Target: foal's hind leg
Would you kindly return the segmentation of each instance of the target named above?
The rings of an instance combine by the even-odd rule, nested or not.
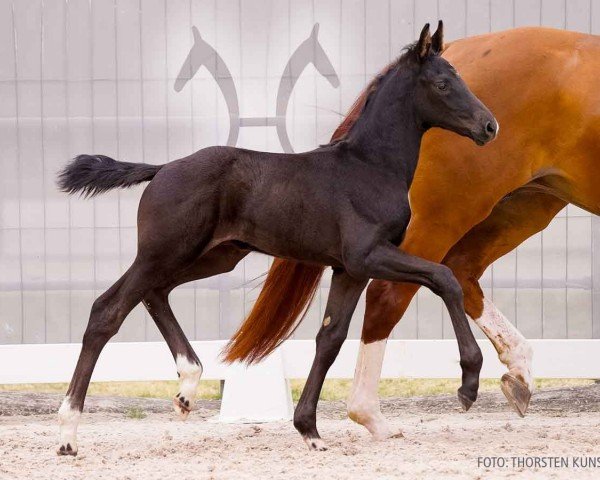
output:
[[[154,290],[144,296],[143,303],[155,322],[159,330],[163,336],[175,360],[179,379],[179,390],[173,400],[175,410],[184,421],[193,408],[196,391],[202,372],[202,365],[176,319],[168,302],[168,292],[158,290]]]
[[[111,287],[93,303],[88,325],[83,340],[81,352],[70,384],[65,398],[59,410],[60,436],[60,445],[57,453],[61,455],[77,455],[77,440],[76,436],[79,420],[92,373],[99,355],[109,339],[117,333],[122,323],[131,310],[140,302],[145,291],[152,287],[152,282],[155,277],[151,269],[142,267],[136,260],[129,270]]]
[[[316,353],[308,379],[295,410],[294,419],[295,426],[311,450],[326,450],[326,445],[320,437],[316,425],[316,410],[319,397],[327,372],[337,356],[347,334],[351,318],[361,294],[367,284],[367,280],[356,280],[343,271],[334,271],[331,287],[325,312],[325,318],[316,338]]]
[[[166,289],[158,289],[148,292],[144,297],[143,302],[165,340],[175,360],[179,379],[179,389],[173,400],[175,411],[185,420],[193,408],[197,388],[202,372],[202,365],[176,319],[168,302],[168,294],[177,285],[231,271],[249,252],[230,245],[221,245],[209,251],[174,279],[173,283]]]

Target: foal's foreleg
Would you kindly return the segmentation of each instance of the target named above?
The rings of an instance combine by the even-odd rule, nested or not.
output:
[[[356,280],[343,271],[334,271],[324,319],[316,339],[316,353],[309,376],[294,414],[294,424],[311,450],[326,450],[325,444],[321,439],[316,426],[316,410],[319,397],[327,372],[337,356],[347,334],[351,318],[361,294],[367,284],[367,280]]]
[[[479,374],[482,364],[482,355],[479,347],[470,329],[463,305],[463,294],[460,285],[448,267],[425,260],[405,253],[390,244],[374,248],[365,259],[357,258],[352,263],[358,274],[365,274],[372,278],[376,278],[396,282],[410,282],[425,286],[441,297],[449,312],[458,344],[462,371],[462,384],[458,391],[458,397],[464,409],[468,410],[477,397],[479,382]]]
[[[198,384],[202,373],[202,365],[196,354],[176,319],[168,302],[168,293],[164,291],[152,291],[144,296],[143,303],[163,336],[175,360],[179,379],[179,390],[173,400],[175,412],[179,414],[184,421],[193,408]]]

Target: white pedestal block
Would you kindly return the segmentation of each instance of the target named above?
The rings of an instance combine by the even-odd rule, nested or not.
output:
[[[248,367],[244,364],[236,363],[227,368],[219,418],[219,422],[232,423],[252,423],[291,420],[293,416],[293,406],[290,386],[284,374],[283,358],[280,349],[278,349],[259,364]]]

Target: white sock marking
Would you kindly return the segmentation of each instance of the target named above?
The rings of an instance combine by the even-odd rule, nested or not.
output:
[[[349,417],[354,421],[366,427],[376,439],[388,438],[391,434],[386,421],[381,413],[378,394],[378,387],[386,344],[386,340],[381,340],[372,343],[366,344],[361,341],[352,389],[347,405]]]
[[[71,407],[71,399],[67,395],[64,399],[58,412],[60,431],[60,447],[64,446],[66,450],[69,443],[73,452],[77,452],[77,430],[81,415],[80,411]]]
[[[492,302],[485,298],[483,300],[484,307],[481,317],[472,319],[491,341],[497,350],[500,361],[508,367],[510,373],[526,383],[532,393],[533,391],[533,381],[531,373],[532,351],[531,347],[528,342],[518,330],[506,318],[496,307]]]
[[[202,372],[202,366],[188,360],[188,358],[183,355],[177,355],[176,360],[176,365],[179,376],[179,389],[180,397],[184,397],[184,401],[189,401],[189,405],[186,405],[187,408],[192,409],[194,405],[197,388]],[[178,411],[185,419],[188,412]]]

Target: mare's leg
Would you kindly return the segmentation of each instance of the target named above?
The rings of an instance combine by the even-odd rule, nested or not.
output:
[[[460,285],[448,267],[404,253],[391,244],[376,246],[366,258],[360,255],[353,256],[351,260],[353,270],[357,275],[397,282],[410,282],[425,286],[442,298],[449,312],[459,349],[462,372],[462,384],[458,391],[458,397],[464,409],[468,410],[477,397],[479,382],[479,374],[482,364],[482,357],[480,349],[470,329],[463,305],[463,293]]]
[[[311,450],[326,450],[325,444],[321,439],[316,426],[316,409],[322,386],[328,370],[336,358],[343,343],[346,338],[351,318],[361,294],[367,284],[367,280],[356,280],[342,270],[335,270],[333,276],[323,323],[316,338],[316,353],[308,379],[296,408],[294,416],[294,424]]]
[[[103,348],[111,337],[116,334],[125,318],[129,313],[142,299],[144,293],[153,287],[152,283],[157,276],[149,265],[143,264],[136,259],[128,271],[112,286],[93,303],[89,321],[83,340],[81,352],[70,384],[65,398],[59,410],[60,436],[60,445],[57,453],[63,455],[77,455],[77,444],[76,433],[87,390],[94,367]]]
[[[148,292],[144,297],[143,302],[165,340],[175,360],[179,381],[179,389],[173,400],[175,410],[184,421],[193,408],[197,388],[202,372],[202,365],[175,317],[168,301],[168,294],[177,285],[231,271],[248,253],[248,251],[227,245],[221,245],[208,252],[176,278],[174,284],[166,289],[159,289]]]
[[[463,288],[467,313],[494,345],[501,361],[508,367],[509,372],[503,375],[501,384],[502,389],[510,404],[520,416],[525,415],[533,389],[531,370],[532,349],[525,338],[483,294],[478,281],[488,266],[502,256],[511,251],[529,237],[544,229],[556,214],[567,204],[550,194],[530,189],[526,187],[516,191],[499,203],[488,218],[476,226],[456,244],[446,256],[444,263],[452,269]]]

